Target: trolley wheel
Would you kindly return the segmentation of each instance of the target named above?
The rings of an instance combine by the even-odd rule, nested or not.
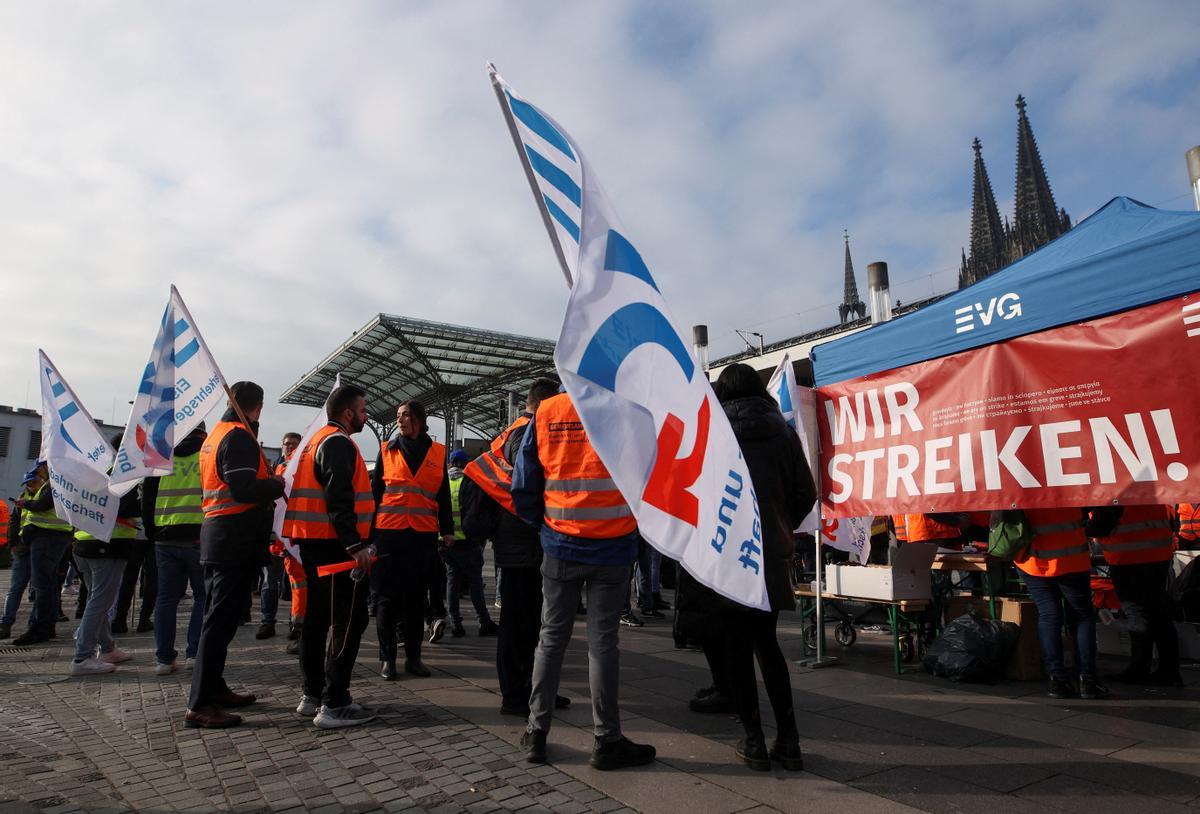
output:
[[[857,633],[853,625],[845,621],[838,623],[835,629],[835,640],[841,645],[845,647],[849,647],[853,645],[857,638]]]
[[[815,652],[817,648],[817,629],[815,623],[808,623],[803,626],[802,636],[804,648],[808,652]]]
[[[903,663],[911,663],[914,659],[916,655],[916,642],[911,634],[906,634],[899,639],[900,658]]]

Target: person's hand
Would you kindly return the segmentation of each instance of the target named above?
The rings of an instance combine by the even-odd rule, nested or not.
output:
[[[445,547],[449,548],[454,546],[456,539],[454,535],[450,534],[442,536],[442,540]]]
[[[26,505],[27,501],[25,498],[19,498],[14,500],[14,505],[19,508],[23,509]]]
[[[355,560],[356,567],[367,570],[371,564],[372,555],[370,549],[365,546],[349,555]]]
[[[279,474],[271,474],[270,479],[278,482],[281,486],[286,486],[286,482],[284,476]]]

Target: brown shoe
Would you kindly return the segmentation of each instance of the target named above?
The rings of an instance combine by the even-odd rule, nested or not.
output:
[[[213,700],[214,704],[221,707],[232,708],[236,708],[250,705],[256,702],[256,696],[251,693],[240,694],[231,690],[227,690],[217,695]]]
[[[240,725],[243,720],[241,716],[225,712],[213,704],[194,710],[188,709],[185,713],[184,723],[187,728],[226,728]]]

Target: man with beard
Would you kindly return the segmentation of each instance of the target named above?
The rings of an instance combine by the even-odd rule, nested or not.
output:
[[[328,424],[316,432],[300,453],[281,535],[298,544],[310,598],[300,641],[300,659],[304,682],[302,698],[296,713],[312,717],[316,727],[337,728],[360,725],[377,717],[350,699],[349,684],[367,618],[368,584],[364,578],[371,565],[373,553],[368,544],[375,507],[370,481],[361,452],[350,436],[362,430],[367,418],[364,390],[353,385],[343,385],[332,392],[326,405]],[[352,566],[322,577],[319,568],[353,562]]]

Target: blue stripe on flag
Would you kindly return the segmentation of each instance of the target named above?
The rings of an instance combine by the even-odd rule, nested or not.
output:
[[[79,412],[79,407],[75,402],[71,402],[59,409],[60,420],[65,421],[74,415]]]
[[[580,227],[572,221],[568,215],[552,200],[543,193],[543,200],[550,214],[573,238],[578,244],[580,237]]]
[[[521,100],[514,98],[512,94],[506,91],[506,95],[513,113],[522,123],[548,143],[560,150],[573,161],[577,160],[566,139],[536,108]]]
[[[52,394],[56,397],[62,395],[66,390],[65,386],[60,383],[52,383]]]
[[[657,291],[659,290],[650,272],[635,247],[619,233],[610,229],[608,235],[604,266],[605,270],[626,273],[641,279]]]
[[[198,351],[200,346],[198,340],[193,338],[187,345],[175,354],[175,364],[178,366],[182,365],[189,361]]]
[[[175,322],[174,338],[177,338],[183,334],[190,326],[184,319],[180,319]]]
[[[581,206],[582,196],[580,188],[569,175],[529,146],[524,145],[533,170],[550,183],[577,206]]]
[[[679,335],[663,313],[649,303],[637,302],[619,308],[599,327],[588,344],[579,363],[578,374],[614,393],[619,368],[628,356],[642,344],[658,344],[673,356],[688,381],[692,379],[695,366]]]

